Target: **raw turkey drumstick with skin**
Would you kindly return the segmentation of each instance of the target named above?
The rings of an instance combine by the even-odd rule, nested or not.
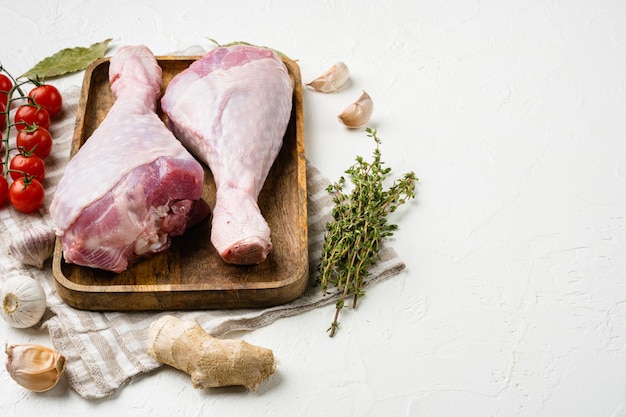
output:
[[[210,208],[201,198],[205,174],[201,165],[172,134],[156,114],[157,102],[161,92],[162,72],[152,52],[144,46],[124,46],[110,59],[109,80],[115,101],[103,121],[69,162],[55,192],[50,209],[57,235],[61,236],[64,257],[67,262],[120,273],[134,263],[169,248],[172,237],[182,235],[185,230],[208,216]]]
[[[272,248],[270,229],[257,204],[259,194],[282,145],[284,136],[291,116],[293,85],[286,66],[273,50],[244,44],[213,49],[171,80],[160,102],[169,126],[180,141],[209,167],[216,182],[216,200],[212,215],[211,242],[224,261],[231,264],[250,265],[263,262]]]

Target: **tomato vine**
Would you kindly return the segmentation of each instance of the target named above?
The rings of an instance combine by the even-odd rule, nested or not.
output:
[[[62,109],[62,96],[56,87],[39,79],[16,79],[0,64],[0,156],[0,207],[4,207],[7,200],[14,209],[24,213],[30,213],[39,209],[43,203],[45,192],[42,182],[45,176],[45,159],[50,154],[53,142],[49,129],[52,120]],[[27,86],[31,86],[27,94]]]

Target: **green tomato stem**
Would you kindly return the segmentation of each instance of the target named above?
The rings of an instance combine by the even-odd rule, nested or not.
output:
[[[9,164],[11,147],[9,149],[9,140],[12,126],[13,127],[17,125],[10,122],[10,110],[13,102],[20,100],[27,99],[29,103],[33,100],[26,96],[20,87],[33,81],[29,80],[17,82],[13,76],[3,68],[0,67],[9,78],[13,81],[13,85],[8,94],[8,99],[5,111],[3,112],[6,124],[4,135],[2,139],[5,148],[5,152],[3,160],[4,165],[2,175],[6,178],[9,174]],[[12,97],[16,91],[19,95],[16,97]]]

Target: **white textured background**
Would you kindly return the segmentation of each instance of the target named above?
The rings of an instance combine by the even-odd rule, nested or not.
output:
[[[479,1],[461,0],[347,1],[158,1],[0,0],[0,62],[16,75],[65,46],[83,46],[113,37],[112,51],[124,44],[145,43],[158,55],[197,45],[210,48],[210,37],[223,43],[240,40],[274,47],[299,61],[304,81],[310,81],[340,59],[353,71],[351,88],[335,96],[304,92],[307,153],[309,160],[334,181],[359,153],[368,158],[373,148],[363,132],[346,131],[334,117],[365,89],[376,104],[371,126],[379,129],[384,160],[397,175],[413,169],[420,178],[417,199],[393,218],[401,227],[390,243],[407,263],[406,272],[371,289],[356,312],[343,312],[341,332],[332,340],[324,334],[332,317],[332,307],[289,318],[243,336],[252,343],[272,348],[280,362],[277,374],[255,394],[239,390],[195,391],[186,375],[168,368],[138,379],[111,399],[87,402],[62,385],[43,395],[25,392],[0,368],[0,413],[4,416],[110,416],[121,410],[139,416],[306,416],[517,417],[625,417],[626,409],[626,3],[618,1],[553,0]],[[13,329],[0,322],[0,342],[47,342],[47,333]],[[59,88],[82,83],[82,73],[55,81]]]

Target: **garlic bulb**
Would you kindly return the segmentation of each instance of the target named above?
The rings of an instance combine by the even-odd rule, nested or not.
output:
[[[38,323],[45,313],[47,301],[45,292],[39,282],[32,278],[25,276],[17,276],[9,278],[5,281],[0,289],[0,298],[2,301],[2,307],[0,314],[7,323],[16,328],[25,328],[30,327]]]
[[[32,391],[39,392],[47,391],[56,385],[64,371],[66,362],[65,357],[61,355],[55,350],[45,346],[33,344],[20,344],[14,345],[6,346],[5,350],[7,355],[6,368],[11,377],[20,385]]]
[[[306,85],[308,87],[313,90],[324,93],[336,92],[348,82],[349,78],[349,70],[345,63],[341,62],[338,62],[320,76]]]
[[[373,112],[373,102],[370,96],[364,91],[363,91],[362,95],[353,103],[344,109],[342,113],[338,117],[339,121],[347,127],[352,128],[358,128],[363,126],[368,123]]]
[[[45,262],[51,255],[53,251],[56,237],[54,231],[47,226],[33,226],[13,236],[10,241],[8,246],[9,250],[9,254],[24,264],[35,266],[41,270]]]

